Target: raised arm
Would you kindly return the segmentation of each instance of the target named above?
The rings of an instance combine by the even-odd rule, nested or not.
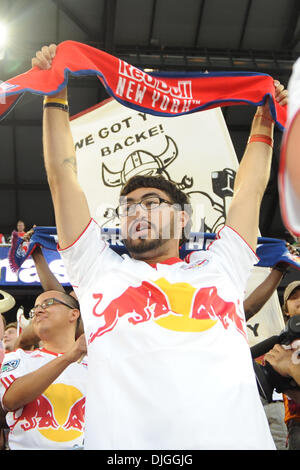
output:
[[[40,282],[44,291],[53,290],[59,291],[65,293],[65,289],[64,289],[50,269],[48,264],[43,254],[41,247],[37,245],[31,255],[35,265]],[[35,229],[36,225],[35,225],[23,236],[23,240],[30,241]]]
[[[37,246],[31,255],[34,261],[36,268],[38,276],[39,276],[40,282],[44,291],[53,290],[59,291],[65,293],[65,289],[64,288],[57,279],[50,269],[48,264],[44,256],[41,247]]]
[[[256,247],[258,234],[259,217],[261,202],[269,179],[271,166],[274,125],[269,109],[269,102],[262,106],[258,107],[252,123],[249,140],[247,145],[236,176],[234,188],[234,195],[227,215],[226,224],[237,231],[255,251]],[[275,80],[275,96],[278,102],[284,106],[287,102],[287,96],[286,91],[280,83]]]
[[[268,301],[279,285],[283,277],[284,273],[284,269],[278,268],[275,266],[270,273],[266,278],[244,301],[244,307],[246,322],[257,313],[258,313],[267,301]]]
[[[289,264],[285,262],[280,262],[273,266],[271,271],[264,281],[259,285],[256,288],[244,301],[244,307],[246,322],[259,311],[270,298],[275,291],[279,285],[284,276],[289,269]],[[297,249],[290,244],[291,243],[286,242],[286,246],[289,252],[293,255],[298,255]]]
[[[76,155],[69,120],[69,113],[61,107],[54,107],[52,102],[51,107],[44,107],[43,120],[43,146],[45,167],[54,207],[57,230],[60,247],[64,248],[72,244],[84,230],[90,219],[90,214],[86,198],[78,182],[76,166]],[[42,50],[37,52],[36,57],[32,59],[32,67],[36,66],[45,70],[51,68],[52,60],[55,59],[56,49],[56,45],[44,46]],[[67,90],[66,88],[56,95],[51,97],[51,100],[61,103],[61,100],[67,103]]]

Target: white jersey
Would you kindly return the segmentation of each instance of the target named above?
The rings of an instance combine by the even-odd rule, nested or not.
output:
[[[257,389],[247,337],[243,306],[244,290],[252,266],[257,263],[256,255],[233,229],[226,227],[221,230],[219,238],[211,244],[208,250],[193,253],[186,262],[174,257],[155,265],[116,254],[101,237],[100,227],[92,219],[87,228],[73,245],[60,251],[69,276],[80,302],[85,331],[87,337],[89,362],[87,387],[85,449],[275,449]]]
[[[37,399],[21,408],[7,413],[6,420],[10,429],[8,441],[10,450],[40,450],[71,449],[83,446],[84,430],[85,393],[87,374],[87,363],[85,359],[80,363],[70,364],[50,386]],[[37,349],[33,351],[25,351],[20,348],[15,351],[6,354],[3,361],[0,379],[0,392],[1,402],[6,391],[13,382],[20,377],[32,372],[56,358],[60,355],[43,349]]]
[[[300,235],[300,200],[291,182],[289,174],[286,164],[286,149],[291,131],[300,113],[300,56],[293,66],[293,71],[288,84],[289,97],[287,121],[282,141],[281,149],[278,184],[279,186],[279,190],[281,213],[284,224],[290,232],[299,237]]]

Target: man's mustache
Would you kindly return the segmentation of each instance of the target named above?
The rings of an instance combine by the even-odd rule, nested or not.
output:
[[[139,236],[139,233],[146,229],[146,230],[150,230],[156,234],[157,234],[157,226],[148,220],[142,218],[133,221],[128,228],[128,235],[131,239],[146,238],[146,236],[143,237]]]

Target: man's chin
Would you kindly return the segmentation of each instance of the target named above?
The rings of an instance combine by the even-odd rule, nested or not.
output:
[[[167,240],[157,238],[155,239],[150,239],[142,238],[134,239],[128,238],[122,240],[129,253],[133,255],[142,255],[147,253],[152,252],[160,248]]]

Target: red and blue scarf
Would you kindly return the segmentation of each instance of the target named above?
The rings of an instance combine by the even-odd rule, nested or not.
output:
[[[10,266],[13,272],[18,272],[22,265],[29,257],[38,245],[46,250],[57,251],[57,234],[56,227],[34,227],[33,234],[29,242],[25,241],[14,232],[12,240],[12,244],[8,254]],[[296,255],[290,253],[286,245],[285,241],[279,239],[263,237],[258,237],[256,253],[259,259],[256,266],[263,267],[272,267],[281,262],[286,263],[293,268],[300,269],[300,256]],[[189,241],[180,248],[179,257],[183,259],[192,252],[196,250],[206,250],[209,245],[216,237],[216,233],[192,232],[189,237]],[[120,239],[120,233],[119,229],[112,229],[104,228],[102,232],[103,239],[106,240],[113,251],[120,255],[129,254]]]
[[[159,116],[178,116],[217,107],[237,105],[263,105],[269,97],[270,112],[278,127],[283,131],[286,121],[286,106],[279,106],[275,99],[275,89],[272,76],[263,73],[249,72],[211,72],[207,73],[193,72],[174,72],[146,73],[142,70],[129,64],[122,60],[107,53],[84,44],[72,41],[65,41],[57,46],[57,51],[50,70],[41,70],[37,66],[0,84],[0,119],[4,118],[25,92],[41,95],[54,95],[67,85],[69,75],[74,77],[92,75],[97,76],[111,96],[123,105],[136,110]]]

